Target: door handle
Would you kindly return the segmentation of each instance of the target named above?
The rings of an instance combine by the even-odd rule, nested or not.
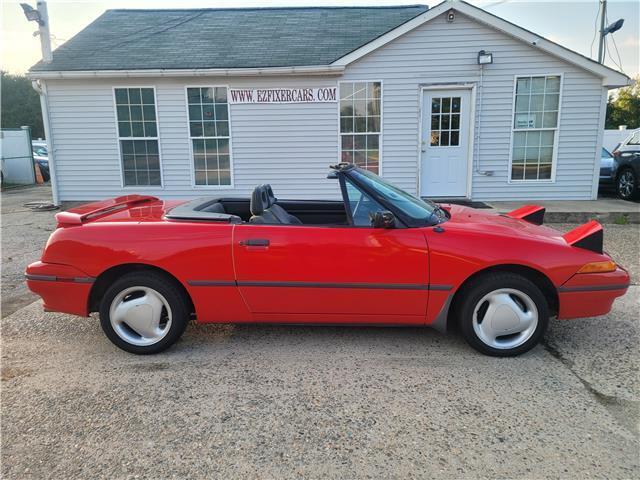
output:
[[[270,241],[267,239],[248,239],[246,240],[242,240],[238,243],[242,246],[253,246],[266,247],[270,245]]]

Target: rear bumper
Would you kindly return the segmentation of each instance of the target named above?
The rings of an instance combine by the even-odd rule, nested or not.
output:
[[[66,313],[83,316],[88,316],[88,300],[92,285],[95,279],[87,275],[83,272],[73,267],[66,265],[46,263],[38,261],[29,265],[25,273],[27,287],[43,299],[45,310]]]
[[[618,268],[615,272],[599,273],[576,274],[564,284],[558,288],[559,306],[558,319],[568,319],[599,316],[607,314],[611,309],[615,299],[625,294],[629,286],[630,278],[628,274],[624,269]]]

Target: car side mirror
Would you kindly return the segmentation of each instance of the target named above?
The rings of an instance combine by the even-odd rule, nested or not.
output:
[[[390,229],[395,227],[395,217],[393,213],[389,211],[378,211],[370,213],[371,225],[374,228],[381,228]]]

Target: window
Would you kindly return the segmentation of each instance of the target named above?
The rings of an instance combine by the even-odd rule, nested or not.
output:
[[[511,180],[550,180],[552,176],[552,169],[558,122],[561,80],[560,76],[538,76],[518,77],[516,81],[516,88],[513,127],[513,142]]]
[[[187,90],[189,125],[190,137],[192,145],[194,176],[195,186],[231,186],[231,168],[229,114],[226,87],[194,87]]]
[[[379,174],[380,156],[381,108],[381,82],[346,82],[340,84],[340,119],[341,161],[353,163],[374,173]]]
[[[458,146],[460,137],[460,125],[461,97],[432,97],[431,122],[431,127],[430,146],[434,147],[441,146]]]
[[[115,88],[115,95],[119,139],[122,167],[124,177],[123,182],[125,186],[161,185],[160,160],[159,153],[154,88]]]

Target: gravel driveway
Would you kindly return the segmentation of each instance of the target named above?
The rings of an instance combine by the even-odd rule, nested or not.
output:
[[[105,339],[96,320],[42,312],[40,303],[31,304],[2,319],[2,478],[370,478],[638,478],[640,472],[639,450],[640,365],[639,346],[638,226],[606,226],[607,250],[632,269],[634,285],[607,317],[552,323],[544,345],[519,358],[497,359],[476,354],[457,334],[444,335],[425,329],[269,326],[190,326],[180,342],[165,354],[141,358],[118,350]],[[7,217],[3,215],[3,283],[7,243]]]

